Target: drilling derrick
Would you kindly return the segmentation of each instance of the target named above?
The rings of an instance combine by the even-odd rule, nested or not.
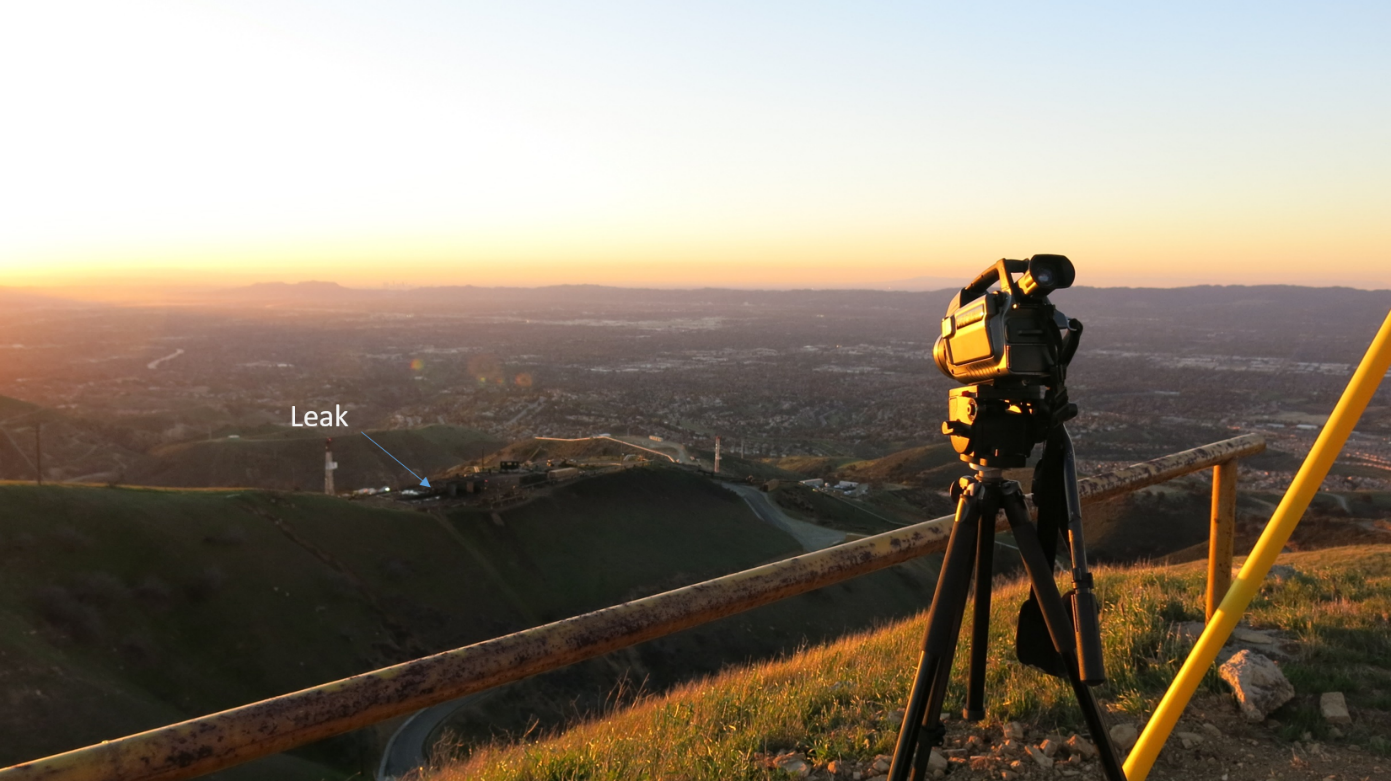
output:
[[[332,438],[326,438],[325,444],[324,489],[325,494],[331,496],[335,494],[333,473],[336,469],[338,465],[333,459],[331,450]]]

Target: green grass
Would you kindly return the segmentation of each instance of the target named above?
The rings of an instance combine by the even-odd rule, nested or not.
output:
[[[558,488],[546,499],[502,514],[504,526],[466,514],[449,519],[411,510],[389,509],[317,495],[234,490],[174,490],[0,483],[0,700],[12,705],[0,710],[0,765],[22,761],[295,690],[613,603],[681,581],[705,579],[801,551],[792,538],[758,520],[737,497],[696,476],[669,470],[596,477]],[[283,759],[260,767],[261,777],[295,778]],[[346,746],[314,754],[334,764],[358,750]]]
[[[488,551],[489,565],[547,620],[614,604],[616,594],[627,600],[802,552],[787,534],[755,519],[744,500],[716,483],[684,470],[652,467],[581,480],[502,514],[503,526],[492,524],[490,511],[458,510],[448,516],[457,529],[476,549]],[[602,552],[603,561],[624,562],[622,567],[599,566],[594,552]],[[642,593],[634,590],[638,584],[647,584]]]
[[[435,769],[427,778],[439,781],[458,779],[746,779],[771,777],[753,758],[757,754],[796,748],[820,763],[838,758],[867,759],[891,749],[898,725],[890,715],[905,700],[924,622],[921,617],[852,636],[773,662],[746,666],[614,709],[609,715],[525,742],[499,742]],[[1294,565],[1307,577],[1265,587],[1254,600],[1247,618],[1253,626],[1290,632],[1302,642],[1297,657],[1283,664],[1300,697],[1275,715],[1287,721],[1287,730],[1327,732],[1310,714],[1310,699],[1332,686],[1347,693],[1353,708],[1385,708],[1391,665],[1391,545],[1286,555],[1281,561]],[[1172,621],[1200,619],[1204,568],[1194,564],[1171,567],[1104,568],[1098,572],[1109,683],[1098,692],[1110,708],[1138,717],[1152,709],[1185,658],[1187,647],[1169,633]],[[1078,729],[1081,719],[1066,685],[1012,661],[1012,626],[1025,586],[1016,581],[997,586],[992,616],[987,720],[1026,720],[1046,729]],[[958,651],[947,710],[956,711],[964,695],[964,644]],[[1351,736],[1375,750],[1391,749],[1383,738],[1354,731]],[[1202,688],[1221,691],[1215,673],[1209,673]]]
[[[0,484],[0,703],[0,767],[258,700],[799,553],[796,540],[756,518],[743,501],[716,483],[685,470],[653,467],[573,481],[526,505],[492,513],[429,513],[314,495],[245,490]],[[583,707],[585,692],[603,693],[624,674],[656,691],[728,664],[790,650],[805,639],[824,640],[917,611],[936,573],[925,559],[794,598],[542,676],[507,691],[506,710],[457,729],[485,740],[497,729],[522,731],[534,715],[551,724]],[[369,749],[352,736],[293,755],[265,759],[219,774],[218,778],[310,780],[354,772]]]

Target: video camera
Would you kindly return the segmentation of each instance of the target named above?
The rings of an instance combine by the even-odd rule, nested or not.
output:
[[[889,771],[889,781],[922,781],[927,775],[932,748],[943,744],[942,709],[969,592],[974,591],[974,618],[964,718],[982,721],[991,616],[994,543],[998,515],[1003,511],[1031,584],[1030,595],[1020,609],[1015,641],[1016,657],[1023,663],[1070,681],[1109,781],[1126,780],[1102,710],[1090,688],[1106,681],[1097,601],[1087,560],[1073,444],[1064,422],[1077,415],[1077,406],[1067,401],[1066,370],[1080,342],[1081,323],[1058,312],[1047,298],[1052,291],[1071,286],[1076,273],[1071,262],[1062,255],[1036,255],[1026,260],[1000,259],[959,292],[950,304],[933,351],[941,372],[967,386],[950,389],[949,414],[942,427],[962,459],[972,465],[973,476],[956,481],[950,491],[958,506],[928,617],[928,627]],[[1019,482],[1005,477],[1004,469],[1024,467],[1035,445],[1046,443],[1034,470],[1031,488],[1038,521],[1033,521]],[[1059,540],[1065,534],[1074,589],[1063,597],[1054,578]]]
[[[1076,271],[1067,256],[1040,254],[1025,260],[1000,259],[956,295],[943,318],[941,333],[934,346],[934,361],[944,374],[969,386],[950,391],[948,420],[942,426],[963,460],[989,467],[1010,468],[1023,467],[1035,443],[1043,442],[1055,425],[1076,416],[1076,406],[1066,402],[1065,371],[1077,348],[1083,325],[1061,313],[1049,302],[1048,293],[1072,286]]]

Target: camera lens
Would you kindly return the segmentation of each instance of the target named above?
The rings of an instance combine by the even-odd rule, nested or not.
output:
[[[1070,287],[1075,274],[1074,267],[1067,257],[1059,255],[1036,255],[1029,259],[1027,272],[1020,279],[1020,289],[1026,296],[1047,295],[1056,289]]]

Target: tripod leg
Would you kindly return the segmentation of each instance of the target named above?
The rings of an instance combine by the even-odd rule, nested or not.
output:
[[[959,499],[956,516],[929,613],[923,648],[889,771],[889,781],[921,781],[931,749],[942,741],[941,709],[966,599],[974,558],[980,511],[980,483],[971,484]]]
[[[971,654],[966,707],[962,715],[969,721],[980,721],[984,719],[984,691],[988,652],[996,517],[999,507],[994,492],[987,492],[987,496],[982,501],[977,542]]]
[[[1091,690],[1081,679],[1073,628],[1066,615],[1066,609],[1053,577],[1053,567],[1044,554],[1035,528],[1031,522],[1018,484],[1007,480],[1002,487],[1002,503],[1044,618],[1050,637],[1059,653],[1091,735],[1098,748],[1103,769],[1108,781],[1125,781],[1125,774],[1107,729],[1102,711]]]

